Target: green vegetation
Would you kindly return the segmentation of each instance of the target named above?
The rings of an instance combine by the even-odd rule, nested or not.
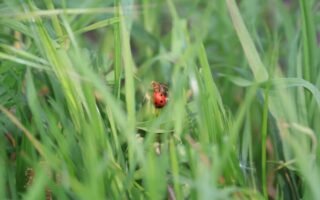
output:
[[[320,3],[315,0],[272,0],[268,1],[250,0],[157,0],[126,1],[114,0],[1,0],[0,8],[0,199],[130,199],[320,199],[320,165],[318,140],[320,131],[320,51],[319,46],[320,24]],[[169,103],[162,109],[155,109],[152,103],[152,92],[151,81],[166,83],[169,88]]]

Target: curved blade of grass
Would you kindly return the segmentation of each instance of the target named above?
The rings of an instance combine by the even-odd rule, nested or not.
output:
[[[284,87],[282,88],[297,87],[302,87],[310,91],[313,95],[320,109],[320,92],[316,86],[305,80],[300,78],[278,78],[280,79],[275,79],[271,81],[272,87],[279,88]]]
[[[26,35],[26,36],[33,37],[32,33],[30,31],[29,27],[24,24],[22,23],[24,22],[20,22],[15,20],[11,18],[9,18],[4,20],[4,19],[0,21],[0,26],[3,27],[9,28],[13,30],[17,30],[16,31]]]
[[[8,60],[24,65],[35,68],[43,70],[49,70],[49,68],[37,63],[26,60],[21,58],[17,58],[16,56],[13,56],[0,52],[0,59]]]
[[[244,78],[238,76],[234,76],[226,74],[220,74],[220,76],[225,78],[234,84],[241,87],[248,87],[254,84],[251,80],[248,80]]]
[[[2,111],[17,127],[23,132],[33,145],[37,151],[38,151],[40,155],[44,156],[45,154],[43,149],[44,149],[41,143],[27,130],[23,124],[21,124],[19,120],[7,109],[1,105],[0,106],[0,111]]]
[[[268,73],[260,58],[253,41],[245,25],[238,8],[234,0],[226,0],[228,9],[233,23],[233,25],[236,31],[247,59],[250,67],[254,75],[256,81],[259,82],[263,82],[267,80],[268,78]]]
[[[2,48],[8,52],[10,52],[11,53],[25,58],[28,59],[35,61],[38,63],[41,63],[47,66],[51,65],[46,60],[35,55],[23,50],[15,48],[11,46],[4,44],[0,44],[0,48]]]
[[[112,25],[119,22],[119,18],[118,17],[114,17],[112,18],[106,19],[95,23],[81,29],[74,32],[75,33],[82,33],[90,31],[104,27],[111,25]]]

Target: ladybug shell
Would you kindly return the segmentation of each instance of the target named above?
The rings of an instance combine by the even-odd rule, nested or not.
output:
[[[161,92],[154,92],[153,94],[153,98],[154,104],[156,108],[161,108],[165,106],[167,102],[167,97],[165,93]]]

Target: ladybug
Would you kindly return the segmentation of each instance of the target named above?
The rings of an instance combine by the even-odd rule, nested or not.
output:
[[[162,108],[167,104],[168,100],[168,89],[166,85],[164,84],[153,81],[152,80],[153,94],[153,102],[155,107],[158,108]]]

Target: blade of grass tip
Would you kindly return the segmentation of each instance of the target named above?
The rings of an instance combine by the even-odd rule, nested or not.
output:
[[[226,0],[228,9],[235,29],[247,59],[250,67],[254,75],[256,81],[259,82],[263,82],[267,80],[268,78],[268,73],[261,60],[255,46],[253,41],[246,27],[242,18],[239,10],[234,0]]]
[[[114,38],[114,82],[114,94],[118,100],[120,98],[121,78],[122,71],[121,60],[121,41],[120,37],[121,31],[120,33],[120,28],[119,19],[118,22],[113,24]],[[119,4],[119,0],[114,0],[114,2],[115,8],[114,6],[115,13],[115,17],[119,18],[120,9]]]
[[[178,14],[175,7],[173,2],[171,1],[173,0],[167,0],[167,3],[172,17],[174,21],[180,20],[179,19]]]

